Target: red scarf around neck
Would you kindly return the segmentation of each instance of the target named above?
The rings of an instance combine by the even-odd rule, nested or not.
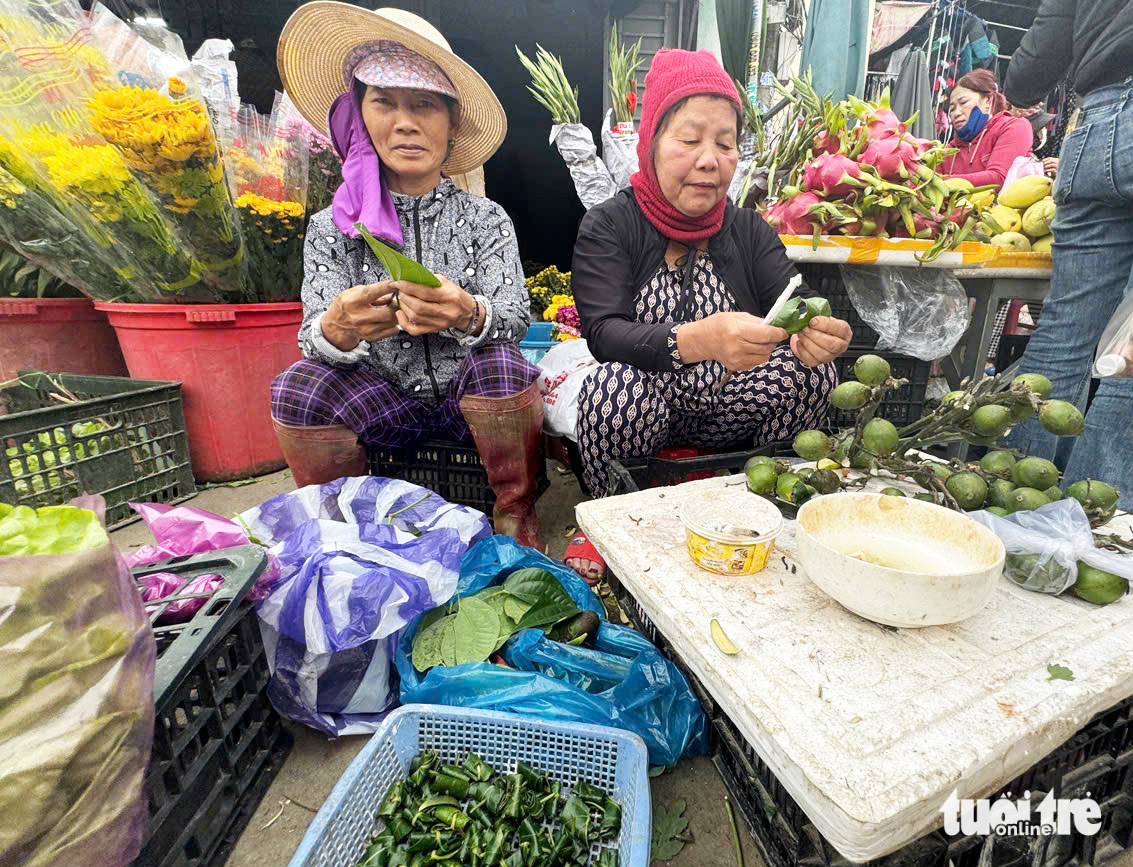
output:
[[[669,202],[661,190],[653,162],[653,143],[659,123],[669,109],[678,102],[690,96],[701,95],[719,96],[730,100],[740,109],[740,104],[735,85],[713,55],[707,51],[661,50],[655,57],[646,78],[638,147],[639,169],[630,179],[637,203],[650,223],[667,238],[692,246],[714,235],[721,229],[727,200],[726,196],[704,215],[693,217],[684,214]]]

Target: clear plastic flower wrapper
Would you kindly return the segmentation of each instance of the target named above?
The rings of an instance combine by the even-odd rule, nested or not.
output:
[[[1007,553],[1004,571],[1005,577],[1028,590],[1056,595],[1070,588],[1077,581],[1079,561],[1129,580],[1133,579],[1133,557],[1097,548],[1088,518],[1080,503],[1074,499],[1068,498],[1053,502],[1033,511],[1019,511],[1002,518],[983,510],[969,513],[970,517],[996,533],[1004,544]]]
[[[85,496],[68,505],[34,509],[0,504],[0,658],[0,804],[0,863],[29,867],[89,864],[124,867],[139,853],[148,817],[144,777],[151,753],[154,719],[153,686],[156,648],[152,632],[127,567],[115,550],[101,523],[102,498]]]
[[[306,221],[306,200],[308,183],[309,145],[305,133],[293,124],[286,124],[277,109],[270,118],[259,114],[253,106],[241,105],[218,124],[232,194],[240,220],[248,258],[249,274],[263,301],[295,301],[299,299],[303,276],[303,243]]]
[[[306,205],[307,214],[312,215],[330,206],[335,192],[342,183],[342,164],[331,140],[303,118],[287,94],[277,93],[272,115],[274,123],[283,130],[286,138],[305,137],[308,145],[308,181]]]
[[[40,190],[29,187],[0,166],[0,240],[36,265],[89,295],[120,296],[131,291],[116,269],[109,249],[96,243]]]
[[[1129,378],[1133,377],[1133,293],[1129,293],[1118,307],[1104,330],[1096,351],[1094,370],[1095,375],[1103,378],[1108,377]]]
[[[91,280],[86,286],[94,297],[104,300],[146,300],[178,287],[188,288],[200,280],[191,258],[180,250],[156,202],[132,177],[118,154],[100,139],[86,120],[84,96],[91,81],[109,80],[111,69],[104,55],[90,43],[89,35],[50,16],[34,16],[24,2],[0,0],[0,167],[25,188],[49,203],[71,224],[74,242],[84,247],[91,259],[109,258],[120,281],[130,287],[124,297],[120,283]],[[16,214],[14,209],[0,213],[7,237],[16,237],[27,230],[16,225]],[[46,253],[54,239],[41,238]]]
[[[242,295],[247,291],[244,253],[238,219],[225,182],[219,142],[187,56],[163,51],[141,37],[106,8],[97,4],[91,12],[90,28],[93,41],[108,56],[118,80],[129,84],[101,83],[88,100],[89,119],[99,134],[117,149],[132,172],[156,196],[175,227],[179,238],[200,261],[206,278],[224,292],[235,296],[227,300],[256,300]],[[179,40],[169,39],[166,46],[179,45]]]
[[[927,361],[937,360],[949,354],[967,330],[971,315],[967,294],[959,280],[947,270],[916,267],[870,266],[844,266],[840,268],[849,298],[863,320],[879,334],[877,349],[889,349]]]

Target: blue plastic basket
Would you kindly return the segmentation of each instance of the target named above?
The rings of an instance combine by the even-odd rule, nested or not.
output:
[[[651,807],[646,746],[638,736],[621,730],[599,726],[538,721],[507,713],[433,705],[405,705],[392,713],[350,765],[314,819],[288,867],[356,867],[369,839],[380,829],[374,813],[393,782],[406,777],[411,759],[422,750],[436,750],[444,763],[458,764],[473,750],[499,772],[513,773],[519,760],[563,783],[565,793],[580,778],[610,793],[622,808],[622,828],[611,845],[618,850],[620,867],[648,867],[651,836]],[[592,846],[590,864],[596,862],[601,846]]]
[[[556,341],[552,339],[552,335],[554,324],[550,322],[532,322],[529,327],[526,335],[520,343],[520,349],[523,356],[536,365],[551,347],[555,346]]]

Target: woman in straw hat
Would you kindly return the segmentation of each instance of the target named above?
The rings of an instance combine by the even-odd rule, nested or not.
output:
[[[737,143],[744,116],[734,83],[710,53],[672,50],[658,52],[646,77],[638,153],[640,169],[631,179],[631,187],[590,210],[581,223],[574,252],[572,284],[585,338],[599,365],[581,388],[577,430],[586,486],[596,497],[605,494],[609,460],[648,456],[671,444],[706,447],[745,446],[789,439],[802,430],[823,425],[837,374],[831,362],[848,347],[852,332],[846,321],[817,316],[808,328],[792,337],[762,319],[796,273],[775,233],[754,210],[737,209],[725,196],[737,165]],[[582,536],[568,546],[568,561],[589,580],[601,576],[601,558]]]
[[[344,3],[316,0],[298,7],[281,34],[277,58],[285,88],[306,119],[328,133],[343,160],[343,181],[331,207],[312,216],[305,247],[304,315],[298,336],[305,358],[280,374],[272,385],[272,413],[277,436],[298,486],[367,473],[366,447],[404,448],[430,435],[457,440],[474,439],[496,497],[495,530],[542,549],[534,510],[543,404],[536,384],[538,369],[523,359],[516,346],[529,325],[528,302],[513,225],[501,206],[458,189],[449,176],[474,171],[492,155],[504,138],[507,120],[496,96],[474,69],[453,54],[443,36],[421,18],[397,9],[366,10]],[[357,223],[436,273],[443,285],[433,288],[392,280],[355,229]]]

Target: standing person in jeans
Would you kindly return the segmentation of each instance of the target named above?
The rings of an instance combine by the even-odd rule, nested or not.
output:
[[[1114,310],[1133,286],[1133,2],[1125,0],[1042,0],[1034,23],[1011,60],[1005,83],[1006,98],[1018,106],[1038,103],[1069,68],[1075,90],[1082,96],[1078,125],[1063,141],[1054,196],[1058,211],[1051,229],[1055,235],[1051,292],[1021,362],[1021,371],[1043,374],[1053,382],[1053,397],[1068,400],[1085,409],[1096,345]],[[1078,438],[1059,438],[1043,430],[1035,419],[1015,428],[1007,443],[1030,454],[1053,459],[1064,472],[1064,483],[1092,477],[1123,490],[1126,507],[1133,499],[1133,380],[1103,380],[1085,418],[1085,432]]]

